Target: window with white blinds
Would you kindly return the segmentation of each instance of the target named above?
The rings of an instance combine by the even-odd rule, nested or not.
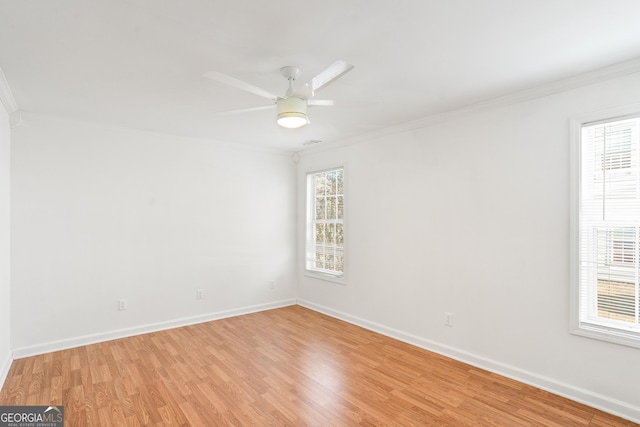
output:
[[[344,273],[344,190],[345,179],[344,174],[344,167],[325,171],[307,174],[307,187],[308,201],[307,205],[306,258],[305,263],[307,271],[319,273],[336,278],[342,277]]]
[[[575,292],[573,328],[575,333],[640,347],[640,115],[580,124],[578,147],[573,151],[577,158],[577,196],[577,230],[575,239],[577,244],[577,268]]]

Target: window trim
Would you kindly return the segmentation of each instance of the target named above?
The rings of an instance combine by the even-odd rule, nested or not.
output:
[[[583,126],[602,123],[640,116],[640,104],[632,104],[622,107],[575,116],[570,121],[570,169],[569,184],[570,208],[569,253],[570,259],[569,263],[570,295],[570,333],[576,335],[632,347],[640,348],[640,335],[632,332],[628,333],[618,328],[582,323],[580,317],[580,238],[580,178],[582,173],[581,164],[581,136]]]
[[[348,183],[349,181],[346,163],[339,163],[329,167],[314,168],[304,171],[305,212],[304,235],[302,257],[303,276],[343,285],[347,285],[348,257]],[[315,194],[309,191],[309,177],[315,174],[334,170],[343,169],[343,225],[344,229],[343,240],[343,270],[342,274],[336,274],[314,270],[307,267],[307,244],[309,240],[309,234],[314,232],[310,228],[311,219],[313,214],[312,209]]]

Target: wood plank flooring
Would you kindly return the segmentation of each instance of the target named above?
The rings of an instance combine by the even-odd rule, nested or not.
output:
[[[630,426],[635,424],[549,393],[400,342],[298,306],[283,308],[61,351],[14,361],[0,395],[0,405],[64,405],[66,426],[299,426]]]

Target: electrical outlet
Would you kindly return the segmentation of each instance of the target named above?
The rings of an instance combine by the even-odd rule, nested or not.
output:
[[[445,325],[451,327],[453,327],[453,313],[447,312],[445,312]]]
[[[119,311],[123,311],[127,309],[127,300],[125,299],[120,299],[118,302],[118,307]]]
[[[275,281],[272,281],[268,284],[270,285],[270,289],[275,289]]]
[[[197,289],[196,292],[196,299],[200,300],[203,299],[204,299],[204,293],[203,289]]]

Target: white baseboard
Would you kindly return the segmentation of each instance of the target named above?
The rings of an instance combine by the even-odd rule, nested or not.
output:
[[[10,353],[6,356],[5,360],[1,361],[0,366],[0,389],[3,386],[9,372],[13,359],[12,354]]]
[[[92,344],[148,333],[154,332],[211,321],[236,316],[283,307],[297,304],[295,299],[289,299],[265,304],[244,307],[201,315],[150,324],[117,330],[66,339],[13,349],[13,357],[17,359]]]
[[[302,306],[327,315],[384,335],[451,358],[464,363],[495,373],[578,402],[614,415],[627,419],[636,423],[640,423],[640,407],[636,406],[581,388],[577,387],[506,364],[445,345],[364,319],[336,310],[304,300],[298,299],[297,304]]]

